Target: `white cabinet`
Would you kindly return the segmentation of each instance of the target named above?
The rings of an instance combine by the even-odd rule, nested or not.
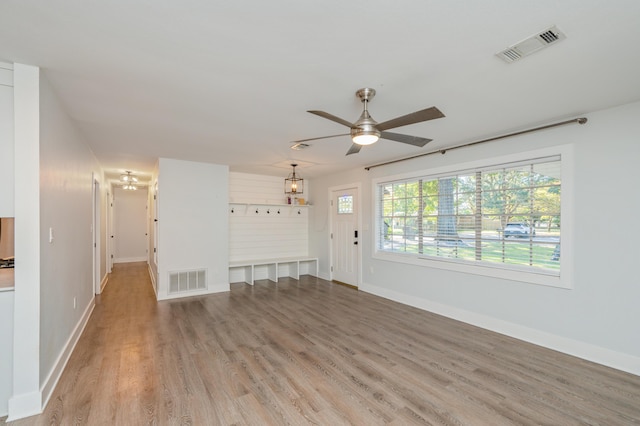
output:
[[[0,185],[0,217],[14,217],[14,185],[15,181],[14,174],[14,123],[13,100],[13,71],[11,65],[0,62],[0,181],[3,185]]]
[[[4,416],[8,414],[8,399],[12,396],[13,384],[13,344],[14,320],[13,316],[14,308],[14,291],[11,289],[0,289],[0,342],[2,342],[3,348],[0,352],[0,417]]]

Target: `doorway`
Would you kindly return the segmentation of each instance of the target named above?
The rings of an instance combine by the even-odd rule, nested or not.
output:
[[[331,198],[330,202],[331,214],[331,280],[354,287],[358,287],[360,280],[360,262],[361,254],[360,243],[361,237],[359,233],[360,226],[358,185],[341,188],[334,188],[330,189]]]
[[[101,219],[100,210],[100,183],[94,176],[93,180],[92,193],[93,212],[92,219],[92,233],[93,255],[93,282],[94,294],[100,294],[101,290],[101,280],[100,269],[101,265],[100,244]]]
[[[114,186],[114,192],[112,201],[113,207],[113,230],[112,234],[113,254],[113,263],[120,263],[148,261],[147,221],[147,189],[143,188],[133,191],[123,189]]]

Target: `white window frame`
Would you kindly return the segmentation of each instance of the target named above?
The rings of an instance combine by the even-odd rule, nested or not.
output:
[[[573,289],[573,274],[574,256],[573,251],[574,232],[573,228],[574,218],[573,204],[574,184],[574,158],[572,145],[562,145],[553,147],[456,164],[430,169],[417,170],[412,172],[372,179],[372,222],[374,226],[373,232],[372,257],[375,259],[447,270],[508,280],[568,289]],[[561,207],[560,228],[562,232],[562,254],[560,258],[560,273],[547,273],[543,270],[539,271],[523,270],[514,265],[484,263],[480,264],[459,259],[423,257],[379,250],[380,238],[378,215],[380,210],[379,185],[397,180],[443,175],[517,162],[522,162],[559,155],[561,163]]]

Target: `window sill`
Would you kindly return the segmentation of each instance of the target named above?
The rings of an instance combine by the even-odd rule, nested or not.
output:
[[[567,289],[572,289],[568,278],[543,270],[536,272],[522,270],[515,266],[490,265],[488,264],[481,265],[455,259],[438,259],[386,252],[376,251],[373,255],[374,259],[413,265],[424,267],[440,269],[475,275],[485,276],[508,280]]]

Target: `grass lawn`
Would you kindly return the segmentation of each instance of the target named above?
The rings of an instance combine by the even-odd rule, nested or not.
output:
[[[484,240],[481,244],[481,260],[512,265],[534,266],[554,270],[560,270],[560,262],[552,259],[556,246],[556,242],[531,242],[527,239],[513,240]],[[437,244],[434,240],[424,242],[422,255],[462,259],[472,261],[476,260],[476,249],[473,242],[461,242],[456,245],[449,242],[441,242]],[[418,254],[418,241],[395,239],[390,243],[392,250]]]

